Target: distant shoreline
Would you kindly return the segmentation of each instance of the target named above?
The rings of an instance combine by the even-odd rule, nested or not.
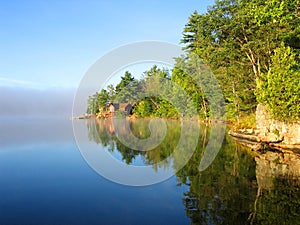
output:
[[[144,119],[149,120],[157,118],[169,120],[186,120],[198,122],[204,124],[231,124],[234,122],[227,120],[212,120],[210,119],[206,120],[194,118],[182,118],[184,117],[179,118],[175,118],[159,117],[138,117],[132,116],[120,117],[116,117],[98,118],[97,115],[93,114],[88,114],[86,115],[74,116],[70,119],[75,120],[91,119],[92,118],[101,120],[102,119],[108,119],[125,118],[129,120]]]

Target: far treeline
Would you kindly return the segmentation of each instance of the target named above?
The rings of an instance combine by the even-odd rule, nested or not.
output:
[[[266,105],[273,117],[282,121],[295,121],[300,119],[300,0],[287,0],[283,1],[273,0],[216,0],[215,4],[209,8],[205,14],[200,14],[196,11],[191,14],[188,21],[183,30],[183,37],[181,42],[187,55],[176,59],[176,63],[171,71],[153,66],[150,70],[145,72],[143,79],[137,80],[128,72],[121,78],[121,82],[115,87],[111,85],[97,93],[89,97],[87,113],[95,114],[106,107],[108,102],[114,102],[118,95],[118,102],[125,102],[132,101],[133,97],[130,93],[142,92],[147,85],[147,79],[154,78],[159,83],[156,87],[161,92],[168,93],[170,86],[166,84],[165,80],[169,80],[183,88],[189,96],[195,106],[200,119],[210,119],[211,115],[209,102],[201,85],[195,80],[191,79],[190,73],[194,73],[192,69],[187,70],[181,69],[188,66],[205,67],[194,62],[195,55],[203,60],[204,64],[209,66],[220,85],[225,99],[227,119],[238,120],[243,117],[254,113],[258,102]],[[142,99],[135,99],[133,113],[138,117],[159,117],[178,118],[180,115],[174,106],[164,98],[148,96]],[[184,106],[189,109],[189,104]],[[186,110],[187,115],[190,110]]]

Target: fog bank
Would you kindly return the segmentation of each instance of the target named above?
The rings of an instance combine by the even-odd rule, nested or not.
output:
[[[0,87],[0,116],[3,117],[54,117],[71,117],[72,113],[73,97],[74,97],[75,89],[67,88],[48,88],[43,90],[27,88],[13,87]]]

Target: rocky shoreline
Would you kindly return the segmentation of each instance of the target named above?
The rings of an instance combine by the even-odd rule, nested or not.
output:
[[[270,139],[262,139],[260,134],[259,131],[250,129],[242,129],[244,130],[239,130],[235,131],[231,130],[229,131],[229,135],[233,137],[236,141],[250,148],[254,151],[265,151],[269,149],[275,149],[285,151],[291,151],[296,153],[300,153],[300,144],[286,144],[284,143],[282,138]]]
[[[251,129],[233,130],[229,131],[229,135],[230,135],[242,144],[246,145],[252,149],[256,151],[262,150],[267,150],[268,148],[281,150],[284,151],[291,151],[296,153],[300,153],[300,121],[296,122],[285,122],[279,121],[272,119],[266,108],[262,105],[258,104],[256,112],[256,129]]]

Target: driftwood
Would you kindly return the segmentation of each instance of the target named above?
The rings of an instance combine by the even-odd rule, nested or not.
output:
[[[230,135],[234,137],[246,140],[253,142],[260,142],[260,140],[257,136],[252,134],[244,133],[233,131],[230,130],[229,132],[229,136]]]
[[[250,148],[254,151],[257,152],[262,152],[267,151],[271,149],[278,150],[283,152],[288,151],[295,153],[300,153],[300,145],[289,145],[281,143],[282,140],[272,141],[262,141],[260,137],[253,133],[250,133],[242,131],[234,131],[230,130],[228,134],[232,136],[238,142],[241,144]]]
[[[289,149],[297,151],[295,152],[300,152],[300,145],[290,145],[278,143],[270,143],[270,145],[269,143],[270,147],[280,149]]]

